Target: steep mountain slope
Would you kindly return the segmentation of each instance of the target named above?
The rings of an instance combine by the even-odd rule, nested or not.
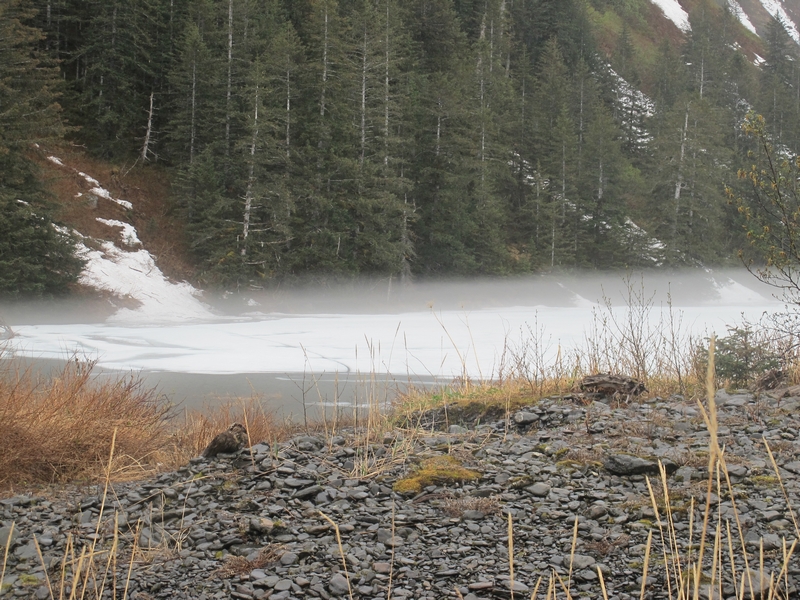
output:
[[[360,274],[386,277],[520,274],[560,269],[733,264],[746,244],[741,215],[728,203],[725,187],[742,187],[736,176],[750,146],[740,126],[750,108],[764,115],[770,135],[789,151],[800,151],[800,110],[797,35],[800,0],[533,0],[511,3],[500,0],[300,0],[190,0],[186,2],[120,0],[111,8],[84,0],[50,5],[40,0],[14,0],[14,4],[43,9],[28,22],[43,33],[33,51],[54,72],[60,70],[62,116],[73,126],[66,138],[84,146],[97,168],[85,169],[116,197],[130,201],[135,209],[125,216],[165,270],[204,286],[239,289],[307,278],[349,277]],[[73,226],[87,218],[74,207],[75,194],[91,192],[56,173],[72,188],[61,215]],[[89,217],[85,235],[101,236],[110,226]]]

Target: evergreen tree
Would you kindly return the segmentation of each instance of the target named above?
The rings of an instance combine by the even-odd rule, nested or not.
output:
[[[41,186],[37,169],[27,157],[37,144],[56,139],[62,134],[56,90],[59,84],[57,69],[41,58],[36,48],[43,36],[39,30],[26,24],[36,13],[27,0],[9,0],[0,6],[0,241],[0,294],[39,295],[64,292],[69,284],[77,280],[84,262],[75,256],[75,243],[68,235],[55,228],[50,218],[45,193]]]

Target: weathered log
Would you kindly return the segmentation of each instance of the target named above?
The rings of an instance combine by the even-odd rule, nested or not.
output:
[[[605,396],[623,395],[630,396],[636,396],[647,391],[645,385],[641,382],[635,379],[629,377],[618,375],[600,373],[584,377],[579,383],[579,387],[581,391],[589,393],[601,394]]]
[[[787,374],[782,370],[778,369],[771,369],[760,376],[754,383],[752,387],[753,391],[763,391],[774,390],[784,383],[788,378]]]

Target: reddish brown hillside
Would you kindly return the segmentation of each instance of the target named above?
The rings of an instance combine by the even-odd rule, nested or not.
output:
[[[66,145],[38,153],[36,160],[42,170],[42,178],[57,204],[57,220],[90,237],[113,240],[119,245],[119,229],[97,221],[97,218],[111,219],[129,223],[135,227],[144,247],[153,255],[157,265],[168,277],[178,280],[191,280],[194,271],[188,256],[186,238],[179,215],[172,202],[169,176],[162,168],[150,165],[130,167],[123,165],[113,165],[89,156],[79,148]],[[134,207],[130,210],[113,201],[91,193],[92,185],[81,173],[93,178],[114,197],[131,203]],[[63,164],[48,160],[49,156],[57,157]]]

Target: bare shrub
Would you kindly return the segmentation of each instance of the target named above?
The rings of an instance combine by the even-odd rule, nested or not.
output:
[[[111,379],[94,377],[92,373],[93,363],[80,363],[72,359],[57,376],[44,380],[12,363],[0,374],[0,488],[23,484],[60,482],[69,480],[96,479],[104,475],[113,437],[116,430],[116,451],[110,469],[116,479],[154,469],[169,438],[170,408],[154,390],[144,388],[141,381],[133,377]]]

